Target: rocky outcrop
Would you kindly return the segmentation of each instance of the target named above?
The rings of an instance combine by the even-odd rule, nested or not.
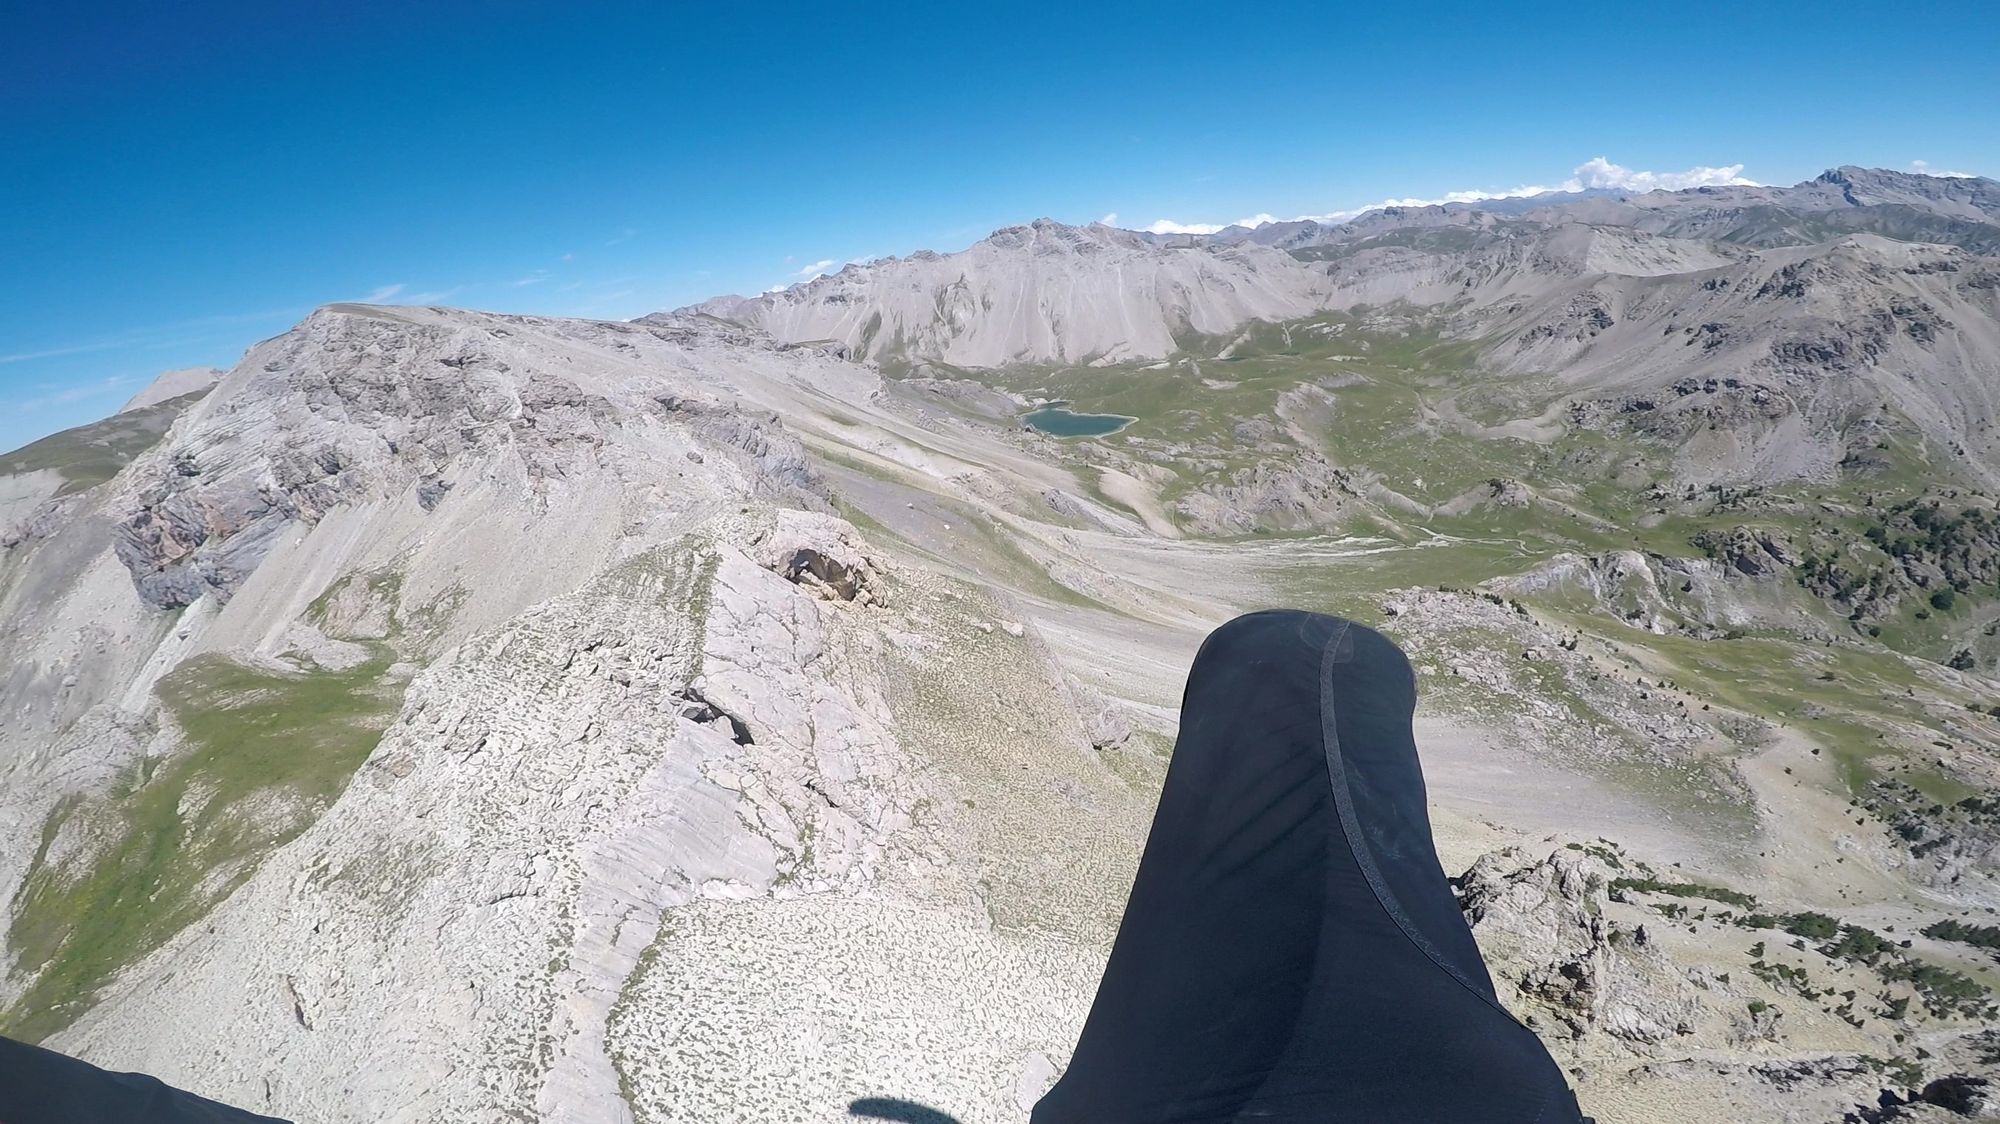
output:
[[[328,1119],[371,1119],[411,1096],[447,1115],[482,1115],[505,1103],[553,1120],[602,1120],[619,1095],[604,1036],[610,1009],[671,908],[698,901],[823,892],[866,884],[909,815],[913,796],[886,714],[843,689],[851,658],[814,598],[731,547],[693,542],[638,556],[589,585],[449,654],[413,682],[402,713],[341,800],[204,924],[131,972],[110,1001],[63,1040],[75,1049],[112,1051],[156,1072],[184,1075],[203,1063],[157,1032],[197,1002],[218,1016],[218,1047],[250,1065],[205,1072],[203,1083],[249,1103],[305,1108],[299,1099],[360,1072],[368,1082],[314,1108]],[[687,716],[676,700],[691,694],[711,700],[754,734],[742,740]]]
[[[1792,548],[1784,537],[1766,529],[1749,527],[1739,527],[1726,531],[1703,531],[1693,539],[1693,545],[1735,572],[1751,578],[1770,579],[1783,575],[1788,576],[1798,560]]]
[[[1175,501],[1172,509],[1183,522],[1198,534],[1232,536],[1272,530],[1310,530],[1330,525],[1356,506],[1362,495],[1349,474],[1315,453],[1305,452],[1292,457],[1263,460],[1206,484]]]
[[[342,504],[407,497],[424,513],[436,511],[473,464],[485,475],[504,474],[545,493],[556,482],[592,478],[621,453],[621,432],[669,426],[681,430],[688,463],[700,464],[705,454],[726,457],[747,494],[824,508],[826,492],[797,440],[772,413],[744,410],[705,388],[658,377],[613,380],[547,353],[579,344],[617,360],[647,350],[669,359],[703,347],[730,346],[755,355],[758,341],[718,326],[566,324],[436,310],[376,310],[336,305],[316,313],[299,328],[259,347],[187,421],[170,451],[142,460],[125,483],[116,547],[143,598],[161,608],[180,608],[209,593],[226,601],[288,528],[313,525]]]
[[[1599,1033],[1635,1047],[1650,1047],[1694,1032],[1704,1007],[1684,971],[1652,943],[1645,928],[1622,929],[1605,918],[1604,907],[1611,874],[1601,861],[1581,852],[1557,851],[1540,861],[1512,848],[1484,856],[1458,880],[1461,906],[1484,955],[1499,974],[1503,999],[1542,1033],[1574,1038]]]
[[[793,510],[779,510],[773,526],[763,534],[755,549],[758,564],[825,600],[877,604],[883,596],[877,562],[870,555],[851,525],[834,517]]]
[[[1615,550],[1597,554],[1559,553],[1525,572],[1485,582],[1485,588],[1506,596],[1585,608],[1661,636],[1678,633],[1712,640],[1740,636],[1750,629],[1772,629],[1819,639],[1831,636],[1827,623],[1809,611],[1810,600],[1801,596],[1786,541],[1768,532],[1740,528],[1730,532],[1704,532],[1694,544],[1712,553],[1710,558],[1679,557],[1633,550]]]
[[[1978,793],[1948,802],[1936,800],[1901,780],[1880,777],[1870,783],[1862,799],[1864,805],[1890,828],[1893,847],[1899,852],[1904,870],[1917,882],[1936,888],[1978,893],[2000,877],[2000,799]]]

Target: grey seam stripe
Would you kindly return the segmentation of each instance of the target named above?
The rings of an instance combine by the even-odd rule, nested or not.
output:
[[[1339,741],[1332,692],[1336,652],[1351,623],[1341,618],[1322,649],[1320,680],[1320,705],[1323,745],[1332,793],[1344,832],[1356,860],[1378,902],[1408,940],[1444,972],[1517,1027],[1522,1025],[1494,997],[1487,994],[1447,960],[1407,917],[1386,885],[1367,845],[1353,803]]]

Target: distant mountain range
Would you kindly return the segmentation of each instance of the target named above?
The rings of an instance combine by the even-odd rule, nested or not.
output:
[[[298,1121],[527,1120],[575,1124],[846,1119],[854,1103],[927,1104],[969,1124],[1017,1124],[1062,1067],[1102,970],[1177,728],[1184,673],[1207,631],[1237,613],[1282,604],[1378,623],[1412,654],[1435,833],[1504,1002],[1556,1051],[1588,1111],[1614,1121],[1881,1119],[1939,1119],[1999,1076],[2000,1005],[1985,982],[2000,873],[2000,184],[1841,167],[1799,186],[1560,194],[1171,236],[1037,220],[963,249],[859,264],[793,288],[614,323],[439,308],[327,305],[223,371],[171,371],[117,414],[0,457],[0,1031]],[[1038,431],[1066,410],[1092,424]]]
[[[1992,483],[1999,388],[1988,375],[2000,364],[2000,182],[1841,167],[1793,187],[1712,187],[1638,194],[1606,191],[1374,211],[1344,223],[1282,222],[1203,235],[1154,235],[1045,220],[1004,230],[960,253],[875,261],[759,297],[716,299],[681,311],[723,318],[790,342],[829,341],[882,364],[985,368],[1019,365],[1096,365],[1168,357],[1196,337],[1224,337],[1253,321],[1283,321],[1331,311],[1403,309],[1432,317],[1445,337],[1474,344],[1490,368],[1519,375],[1557,373],[1580,410],[1613,410],[1686,379],[1730,381],[1721,408],[1707,399],[1662,402],[1664,423],[1692,431],[1708,423],[1682,415],[1720,408],[1732,447],[1694,446],[1683,470],[1689,480],[1746,482],[1825,472],[1879,438],[1881,426],[1910,425],[1935,444],[1965,451],[1967,476]]]

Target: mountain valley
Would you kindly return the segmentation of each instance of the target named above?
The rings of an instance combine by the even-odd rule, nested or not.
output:
[[[1419,734],[1440,850],[1509,1007],[1542,1035],[1598,1120],[1938,1121],[2000,1116],[2000,927],[2000,183],[1841,167],[1803,185],[1557,195],[1171,236],[1037,220],[957,252],[866,262],[785,290],[613,322],[367,304],[328,305],[224,371],[172,372],[124,412],[0,457],[0,1031],[299,1122],[471,1119],[619,1122],[843,1119],[857,1098],[900,1097],[969,1124],[1019,1120],[1064,1066],[1116,928],[1175,734],[1183,677],[1205,633],[1237,613],[1279,605],[1337,613],[1382,628],[1419,669]],[[1034,427],[1050,406],[1113,418],[1109,432],[1064,437]]]

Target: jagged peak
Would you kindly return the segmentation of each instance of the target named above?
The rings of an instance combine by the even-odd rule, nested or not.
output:
[[[723,295],[686,307],[680,311],[711,311],[725,306],[740,313],[740,306],[762,301],[798,299],[843,283],[860,280],[877,269],[911,263],[932,263],[986,250],[1014,251],[1023,250],[1042,255],[1097,253],[1112,247],[1146,251],[1162,248],[1151,236],[1094,221],[1083,225],[1069,224],[1044,216],[1026,223],[998,228],[985,238],[962,250],[945,252],[924,248],[900,256],[890,255],[863,262],[849,262],[839,270],[751,296]]]
[[[1976,178],[1964,176],[1948,176],[1929,172],[1909,171],[1853,165],[1840,165],[1824,171],[1811,182],[1842,186],[1875,182],[1913,182]]]
[[[1027,224],[1001,228],[971,249],[987,246],[1002,249],[1026,249],[1039,253],[1087,253],[1111,247],[1151,248],[1147,241],[1135,233],[1097,223],[1080,226],[1065,223],[1043,216]]]
[[[1905,188],[1987,183],[1995,182],[1986,177],[1973,175],[1947,175],[1930,172],[1906,171],[1850,165],[1841,165],[1824,171],[1810,183],[1848,188],[1882,186]]]

